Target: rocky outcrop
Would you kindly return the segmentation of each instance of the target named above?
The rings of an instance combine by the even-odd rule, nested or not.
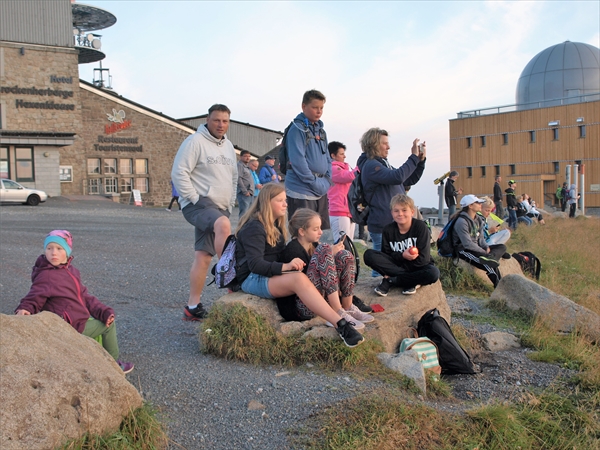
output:
[[[374,314],[376,321],[367,324],[363,334],[369,339],[376,339],[382,342],[386,352],[393,353],[397,351],[399,344],[403,338],[407,337],[408,327],[415,327],[418,321],[427,310],[437,307],[442,316],[449,322],[451,318],[450,309],[440,283],[422,287],[413,295],[402,295],[400,288],[393,288],[387,297],[378,297],[372,289],[379,284],[381,278],[362,277],[355,286],[354,293],[366,303],[377,303],[382,305],[386,311]],[[241,292],[226,294],[216,301],[215,305],[222,304],[227,305],[240,304],[255,312],[266,319],[277,331],[285,335],[296,333],[303,333],[304,337],[340,339],[334,329],[325,325],[325,321],[318,317],[309,321],[301,322],[284,322],[274,301],[258,297]]]
[[[418,388],[426,395],[426,381],[424,369],[422,364],[419,360],[417,352],[413,350],[409,350],[401,353],[382,353],[378,354],[378,358],[384,365],[390,369],[398,372],[413,380]]]
[[[492,352],[496,352],[508,350],[521,347],[519,339],[514,335],[510,333],[498,331],[494,331],[482,335],[482,339],[483,345],[485,349]]]
[[[533,316],[539,317],[552,329],[558,332],[577,332],[586,336],[596,342],[600,342],[600,316],[592,311],[548,289],[521,275],[508,275],[503,277],[489,299],[503,302],[511,309],[516,310],[520,309]]]
[[[135,387],[127,381],[122,371],[111,356],[95,341],[80,334],[57,315],[49,312],[43,312],[32,316],[9,316],[0,314],[0,389],[2,400],[0,411],[0,448],[5,450],[22,449],[53,449],[68,439],[78,438],[87,432],[102,434],[117,430],[124,416],[134,409],[142,405],[142,399]]]

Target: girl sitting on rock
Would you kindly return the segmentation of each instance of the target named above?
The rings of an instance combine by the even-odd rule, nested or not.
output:
[[[44,242],[45,253],[38,257],[32,271],[32,285],[29,292],[21,301],[15,311],[16,315],[30,315],[45,311],[53,312],[61,317],[81,334],[93,338],[102,337],[102,344],[104,348],[117,362],[124,373],[130,373],[135,365],[118,360],[119,354],[115,321],[115,315],[113,309],[103,304],[94,296],[89,293],[81,281],[80,273],[71,263],[74,256],[71,256],[73,241],[71,233],[65,230],[54,230],[47,235]]]
[[[328,304],[309,278],[302,271],[306,263],[298,257],[287,263],[280,262],[287,236],[286,222],[287,208],[285,188],[282,184],[269,183],[263,187],[257,198],[240,220],[237,233],[236,258],[238,265],[236,276],[244,292],[269,299],[281,298],[296,295],[309,310],[334,325],[339,335],[348,347],[355,347],[364,341],[363,336],[344,318]]]
[[[361,311],[353,303],[353,291],[355,283],[356,265],[354,256],[348,251],[344,249],[343,239],[348,238],[347,235],[343,235],[339,242],[333,245],[318,242],[322,235],[320,214],[304,207],[296,211],[289,222],[289,229],[292,239],[287,245],[282,255],[282,261],[288,262],[298,258],[303,261],[304,265],[303,271],[317,288],[323,297],[328,301],[329,305],[358,330],[363,329],[365,324],[374,320],[372,316]],[[298,298],[296,304],[299,316],[311,318],[311,313]],[[328,325],[332,326],[328,321]]]

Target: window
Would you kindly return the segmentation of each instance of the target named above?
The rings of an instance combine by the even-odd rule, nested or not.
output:
[[[581,138],[585,138],[586,136],[586,126],[584,125],[582,125],[578,127],[579,129],[579,137]]]
[[[120,181],[120,192],[131,192],[133,183],[133,179],[131,178],[121,178]]]
[[[580,166],[582,165],[582,161],[580,160],[576,160],[575,163],[576,165]]]
[[[118,192],[117,188],[118,184],[118,178],[112,177],[114,178],[105,178],[105,193],[107,194],[112,193],[116,193]]]
[[[560,165],[558,161],[555,161],[554,163],[553,161],[554,173],[559,173],[560,171]]]
[[[16,181],[19,182],[34,181],[33,148],[15,148],[15,157]]]
[[[100,194],[101,192],[101,179],[99,178],[91,178],[93,179],[88,179],[88,194]]]
[[[468,177],[471,178],[472,176],[472,167],[467,167],[467,169]]]
[[[505,134],[502,134],[503,141],[503,145],[508,145],[509,140],[508,135],[508,133],[503,133]]]
[[[147,174],[148,172],[148,164],[147,159],[136,159],[135,162],[135,168],[136,174]]]
[[[119,162],[119,173],[122,174],[132,174],[133,172],[132,159],[120,159]]]
[[[10,178],[9,165],[9,158],[8,147],[1,147],[0,150],[0,178]]]
[[[536,133],[533,129],[532,131],[529,131],[530,139],[530,143],[535,143],[536,141]]]
[[[485,147],[486,145],[486,136],[481,136],[481,147]]]
[[[104,174],[115,174],[116,172],[117,164],[117,160],[115,159],[104,159]]]
[[[485,166],[481,166],[481,175],[482,177],[486,177],[486,168]]]
[[[553,135],[553,140],[555,140],[555,141],[559,139],[559,130],[558,128],[554,128],[552,129]]]
[[[467,148],[471,148],[472,146],[472,137],[467,137]]]
[[[100,159],[98,158],[92,158],[87,160],[87,173],[90,174],[100,174]]]
[[[495,167],[495,174],[496,176],[500,176],[500,167],[501,166],[497,165]]]
[[[147,193],[148,191],[148,178],[135,178],[135,189],[139,190],[141,194],[142,193]]]
[[[513,164],[511,164],[510,167],[510,173],[511,175],[515,175],[516,173],[516,166]]]

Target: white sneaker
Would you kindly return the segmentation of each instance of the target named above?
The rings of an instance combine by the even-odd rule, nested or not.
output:
[[[369,323],[375,320],[373,316],[368,314],[361,311],[360,310],[356,305],[352,304],[351,306],[346,312],[355,319],[361,322],[365,323]]]
[[[356,330],[360,330],[365,328],[365,327],[364,323],[358,320],[352,316],[347,312],[345,310],[341,309],[338,313],[340,316],[353,326]],[[326,325],[330,327],[334,327],[334,325],[329,322],[326,322]]]

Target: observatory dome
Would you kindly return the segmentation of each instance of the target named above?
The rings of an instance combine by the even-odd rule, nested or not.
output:
[[[516,102],[519,109],[527,109],[552,106],[568,103],[575,103],[600,99],[600,49],[591,45],[583,43],[566,41],[548,48],[540,52],[526,65],[519,78],[516,93]],[[583,96],[594,94],[593,98],[587,98]]]

